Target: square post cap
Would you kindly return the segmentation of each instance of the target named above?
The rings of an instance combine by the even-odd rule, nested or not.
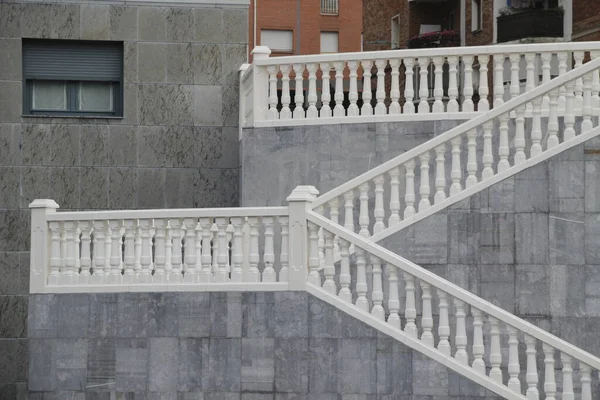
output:
[[[238,71],[244,71],[248,70],[248,68],[252,65],[250,64],[245,63],[241,65]]]
[[[57,209],[60,207],[59,206],[54,200],[50,199],[35,199],[29,206],[30,209],[41,208]]]
[[[289,202],[296,201],[301,201],[312,202],[320,192],[313,186],[307,185],[300,185],[295,188],[290,195],[286,200]]]
[[[271,53],[271,50],[266,46],[256,46],[251,52],[251,53],[254,57],[255,60],[268,58]]]

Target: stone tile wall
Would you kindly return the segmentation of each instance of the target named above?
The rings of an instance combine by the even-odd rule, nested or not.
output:
[[[31,347],[29,369],[29,399],[56,398],[81,399],[256,400],[336,400],[340,399],[397,400],[440,398],[449,399],[470,398],[475,399],[494,398],[493,394],[448,370],[331,306],[303,292],[260,293],[143,293],[52,295],[32,295],[30,304],[29,327]]]
[[[13,2],[1,1],[0,6],[0,277],[0,398],[13,400],[24,393],[27,376],[27,305],[29,262],[29,203],[36,198],[53,198],[65,210],[238,206],[239,149],[238,144],[238,89],[237,70],[246,60],[247,32],[247,8],[227,8],[224,1],[213,2],[212,8],[135,6],[132,2],[91,3]],[[124,42],[124,117],[120,119],[97,118],[22,118],[22,38],[112,40]]]

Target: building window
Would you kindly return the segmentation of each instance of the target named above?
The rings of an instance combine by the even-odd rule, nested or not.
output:
[[[98,116],[123,116],[123,42],[98,42],[47,40],[23,40],[23,57],[24,87],[23,106],[24,114],[33,115]]]
[[[321,53],[338,53],[338,46],[339,36],[338,32],[321,32]]]
[[[339,13],[338,4],[338,0],[321,0],[321,14],[328,15],[338,15]]]
[[[293,53],[293,32],[290,30],[270,30],[262,29],[261,32],[261,45],[269,47],[273,52],[286,53]]]
[[[392,18],[391,23],[391,50],[400,48],[400,15],[397,15]]]
[[[472,31],[480,31],[482,28],[482,0],[472,0],[471,17],[472,27]]]

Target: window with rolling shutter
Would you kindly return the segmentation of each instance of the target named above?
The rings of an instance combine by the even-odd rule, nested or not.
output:
[[[106,116],[123,116],[122,96],[123,90],[123,42],[100,42],[61,40],[23,40],[24,112],[30,115]]]

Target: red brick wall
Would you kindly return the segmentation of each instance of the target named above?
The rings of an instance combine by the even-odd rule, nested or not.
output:
[[[365,0],[363,3],[363,37],[364,43],[363,47],[365,51],[389,50],[391,47],[391,19],[396,15],[400,15],[400,28],[407,29],[408,15],[406,10],[408,3],[407,1],[389,0]],[[400,43],[401,48],[405,46],[405,41]]]
[[[472,0],[466,0],[465,19],[465,44],[468,46],[477,46],[491,44],[493,43],[493,23],[494,13],[493,0],[481,0],[482,14],[482,29],[476,32],[472,32]]]

